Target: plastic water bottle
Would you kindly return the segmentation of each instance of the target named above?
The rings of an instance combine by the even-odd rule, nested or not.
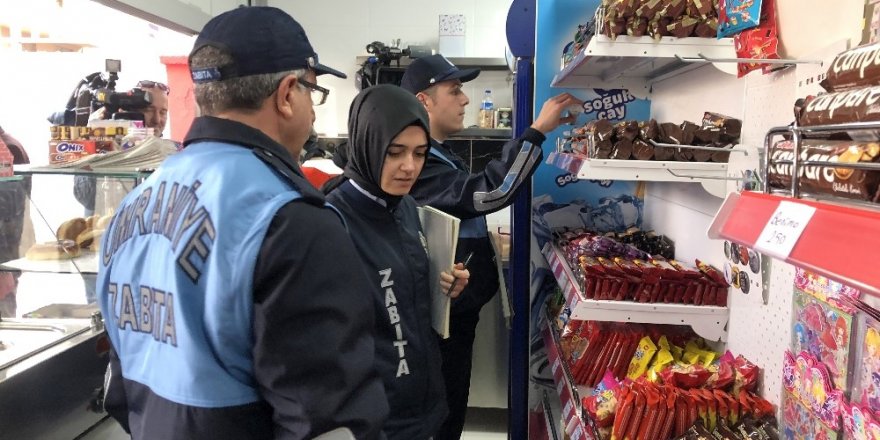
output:
[[[494,128],[494,105],[491,93],[491,90],[486,89],[481,103],[479,119],[479,128]]]

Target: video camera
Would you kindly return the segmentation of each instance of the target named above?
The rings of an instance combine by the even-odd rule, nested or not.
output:
[[[406,68],[400,66],[400,59],[405,56],[411,58],[417,58],[432,55],[431,47],[423,46],[410,46],[400,49],[400,39],[393,41],[392,46],[386,46],[383,42],[375,41],[366,46],[366,50],[370,55],[355,75],[356,87],[360,90],[373,85],[390,83],[396,85],[400,85],[400,81]],[[391,66],[391,61],[396,61],[396,66]]]
[[[151,103],[151,95],[144,90],[136,89],[126,92],[115,92],[118,74],[121,70],[121,60],[106,59],[105,62],[106,78],[102,72],[95,72],[81,79],[75,87],[68,100],[64,111],[52,113],[47,120],[54,125],[87,126],[89,117],[94,112],[101,108],[105,108],[105,118],[144,121],[144,114],[138,110],[145,110]]]

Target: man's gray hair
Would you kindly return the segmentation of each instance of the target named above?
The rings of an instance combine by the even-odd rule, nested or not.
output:
[[[195,96],[202,115],[209,116],[232,110],[251,112],[258,110],[262,104],[277,88],[280,82],[285,76],[294,75],[299,79],[307,73],[306,69],[298,69],[278,73],[253,75],[225,80],[194,85]],[[235,61],[226,52],[211,46],[205,46],[192,55],[189,68],[194,69],[222,66]]]

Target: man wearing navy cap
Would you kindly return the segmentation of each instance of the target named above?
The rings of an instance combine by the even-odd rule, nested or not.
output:
[[[468,166],[443,143],[452,135],[464,128],[463,120],[469,100],[461,85],[476,78],[481,72],[477,69],[460,69],[443,56],[438,54],[417,59],[406,69],[400,85],[416,95],[428,111],[432,139],[430,152],[423,169],[410,193],[420,205],[429,205],[462,219],[455,261],[462,261],[470,252],[474,253],[468,268],[473,275],[468,285],[457,299],[453,299],[450,326],[451,337],[440,342],[443,359],[442,367],[450,415],[434,440],[458,440],[463,430],[468,401],[475,333],[481,307],[495,295],[499,287],[494,250],[489,239],[485,215],[493,211],[477,211],[473,197],[475,192],[488,192],[500,186],[506,174],[512,167],[522,142],[527,141],[539,147],[545,139],[545,134],[554,130],[562,123],[573,122],[573,118],[560,118],[563,111],[570,106],[581,104],[578,99],[565,92],[546,101],[536,121],[517,139],[511,140],[504,146],[501,159],[489,161],[484,171],[471,173]],[[532,174],[534,168],[523,171]],[[508,206],[502,204],[496,211]]]
[[[173,156],[123,200],[105,234],[100,253],[97,285],[100,305],[113,348],[104,407],[136,439],[303,439],[341,428],[350,430],[357,438],[378,438],[388,409],[382,383],[374,369],[373,308],[363,289],[369,284],[358,256],[339,216],[303,176],[296,162],[314,120],[313,105],[321,105],[329,92],[317,84],[318,74],[346,75],[320,64],[300,24],[276,7],[242,7],[210,19],[198,37],[188,60],[202,116],[195,120],[184,142],[185,150]]]

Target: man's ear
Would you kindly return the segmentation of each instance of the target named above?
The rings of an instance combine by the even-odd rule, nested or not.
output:
[[[296,88],[298,83],[298,78],[294,75],[288,75],[281,80],[275,94],[269,98],[273,99],[273,103],[279,113],[286,117],[291,117],[294,113],[294,99],[289,95],[297,92]]]
[[[429,95],[423,92],[416,93],[416,97],[423,106],[427,109],[428,105],[428,101],[431,97]]]

